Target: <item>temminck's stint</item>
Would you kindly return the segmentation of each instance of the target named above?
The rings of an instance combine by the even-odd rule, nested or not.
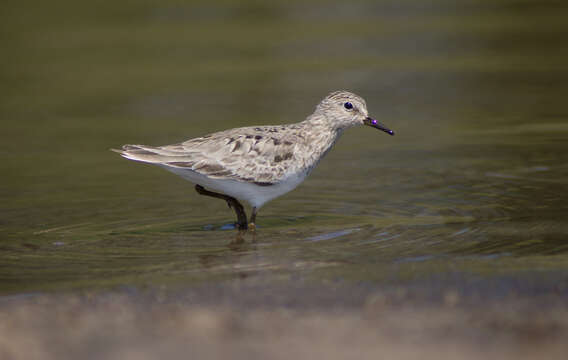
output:
[[[367,125],[394,136],[394,132],[370,117],[364,99],[357,95],[346,91],[337,91],[329,94],[317,106],[313,114],[302,122],[296,124],[255,126],[231,129],[192,139],[178,144],[155,147],[143,145],[124,145],[122,150],[114,150],[127,159],[156,164],[195,184],[196,191],[202,195],[223,199],[235,210],[237,217],[237,229],[247,230],[247,217],[243,206],[237,199],[247,201],[252,207],[252,214],[250,218],[250,226],[254,231],[257,212],[265,203],[294,189],[305,179],[336,142],[345,129],[360,125]]]

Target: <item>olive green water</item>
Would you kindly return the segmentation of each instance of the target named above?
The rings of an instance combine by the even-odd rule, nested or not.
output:
[[[0,294],[156,288],[190,289],[244,281],[275,286],[276,298],[290,290],[310,301],[310,293],[297,288],[333,289],[336,297],[349,300],[351,288],[375,289],[413,284],[433,289],[456,287],[464,293],[482,288],[491,295],[509,289],[535,295],[553,290],[566,297],[568,272],[568,25],[564,3],[563,2],[471,1],[325,2],[321,1],[223,2],[125,2],[118,4],[59,2],[5,3],[2,15],[4,54],[1,59],[0,228]],[[198,196],[189,183],[157,167],[128,161],[107,150],[128,143],[162,145],[233,127],[302,121],[329,91],[348,88],[366,98],[370,113],[398,133],[393,137],[366,127],[349,130],[306,182],[292,192],[267,204],[259,213],[257,242],[232,247],[234,214],[223,202]]]

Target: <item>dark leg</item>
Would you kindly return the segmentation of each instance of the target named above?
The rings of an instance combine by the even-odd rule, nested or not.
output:
[[[201,195],[208,196],[225,200],[230,208],[234,209],[237,216],[237,226],[238,230],[247,230],[247,217],[244,208],[238,200],[234,198],[224,194],[217,193],[210,191],[206,190],[205,188],[200,185],[196,185],[195,190]]]
[[[256,230],[256,219],[257,211],[256,207],[253,207],[252,209],[252,213],[250,219],[249,227],[252,233],[255,234]]]
[[[252,209],[252,215],[251,213],[249,228],[251,232],[253,237],[252,242],[256,242],[256,221],[257,209],[258,208],[254,207]]]
[[[250,223],[255,224],[256,222],[257,208],[255,207],[252,208],[252,213],[250,219]]]

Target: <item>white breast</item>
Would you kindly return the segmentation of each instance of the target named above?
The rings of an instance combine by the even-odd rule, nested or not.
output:
[[[209,190],[214,190],[247,202],[252,206],[258,209],[265,203],[290,191],[297,187],[307,176],[306,172],[292,175],[273,185],[265,186],[261,186],[251,183],[227,179],[215,179],[207,177],[189,169],[184,169],[158,164],[167,170],[176,174],[191,182],[202,186]]]

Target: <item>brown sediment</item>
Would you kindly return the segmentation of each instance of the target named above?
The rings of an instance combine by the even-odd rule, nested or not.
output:
[[[452,299],[433,306],[413,306],[391,302],[387,296],[371,296],[362,308],[330,309],[323,307],[312,309],[270,308],[262,307],[243,309],[230,306],[192,305],[191,301],[167,302],[160,298],[142,301],[121,295],[107,294],[101,297],[47,296],[22,300],[3,301],[0,307],[0,357],[14,360],[40,358],[46,360],[66,358],[97,359],[186,359],[191,348],[192,358],[269,359],[349,359],[356,352],[356,359],[437,359],[564,359],[568,349],[568,312],[566,306],[532,307],[519,303],[495,304],[488,306],[462,307]]]

